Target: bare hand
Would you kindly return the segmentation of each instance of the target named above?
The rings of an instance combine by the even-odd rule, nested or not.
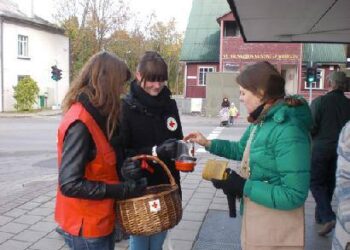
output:
[[[185,141],[195,142],[196,143],[200,145],[205,147],[209,147],[211,141],[206,139],[200,132],[191,132],[191,133],[187,135],[182,139]]]

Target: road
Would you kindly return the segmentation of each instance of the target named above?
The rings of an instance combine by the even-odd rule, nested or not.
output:
[[[56,147],[56,132],[61,116],[43,116],[45,117],[7,118],[0,118],[0,191],[0,198],[9,195],[14,195],[18,192],[22,192],[24,188],[34,182],[49,180],[54,180],[57,178]],[[215,118],[210,119],[199,116],[183,116],[181,117],[184,134],[194,131],[200,131],[207,136],[218,126],[219,120]],[[234,134],[238,137],[243,132],[243,127],[232,128],[232,127],[222,130],[222,137],[227,133]]]

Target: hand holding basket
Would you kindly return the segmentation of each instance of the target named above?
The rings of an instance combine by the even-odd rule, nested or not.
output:
[[[148,160],[157,162],[162,167],[169,179],[170,184],[163,184],[147,187],[143,196],[139,197],[122,200],[116,202],[117,218],[123,228],[128,234],[135,235],[150,235],[164,231],[173,227],[178,224],[182,217],[182,205],[178,187],[171,173],[165,164],[159,158],[148,155],[140,155],[132,158],[132,160]]]

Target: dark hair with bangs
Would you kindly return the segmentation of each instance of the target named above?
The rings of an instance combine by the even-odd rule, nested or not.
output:
[[[241,87],[250,91],[254,94],[258,96],[262,96],[262,101],[265,102],[269,100],[283,98],[285,95],[285,80],[277,70],[272,64],[266,61],[262,61],[248,66],[236,77],[237,82]]]
[[[167,65],[164,60],[157,52],[153,51],[147,51],[141,58],[137,67],[137,71],[141,74],[141,78],[140,82],[146,81],[153,82],[163,82],[168,80],[168,69]]]

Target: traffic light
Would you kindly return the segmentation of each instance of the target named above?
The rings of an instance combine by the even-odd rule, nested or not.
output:
[[[309,83],[310,84],[316,81],[317,79],[317,69],[315,68],[307,68],[306,80],[308,84]]]
[[[57,80],[57,74],[56,76],[57,66],[55,65],[51,67],[52,71],[51,72],[51,79],[55,80],[56,82]]]
[[[58,66],[55,65],[51,67],[52,71],[51,72],[51,79],[55,80],[56,81],[60,81],[58,80],[62,79],[62,70],[56,67]]]
[[[62,79],[62,70],[57,68],[57,73],[56,71],[57,75],[57,81],[61,79]]]

